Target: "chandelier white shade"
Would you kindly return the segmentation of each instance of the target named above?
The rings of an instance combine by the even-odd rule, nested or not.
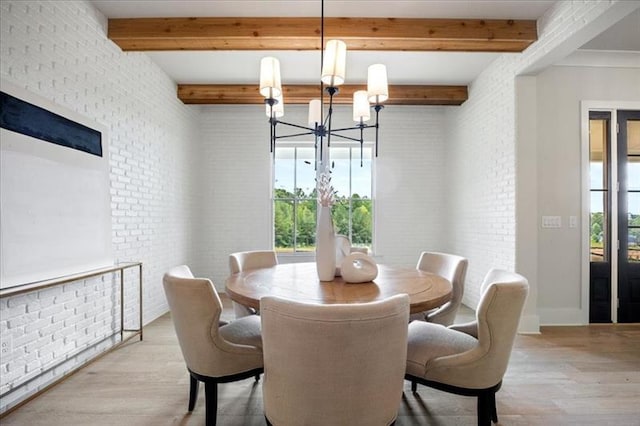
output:
[[[331,87],[337,87],[343,84],[345,80],[346,66],[346,54],[347,50],[346,45],[342,40],[329,40],[326,45],[322,69],[321,81],[325,84]]]
[[[371,65],[368,69],[367,90],[358,90],[353,95],[353,119],[357,124],[351,127],[336,129],[332,129],[332,121],[334,97],[339,93],[339,86],[345,83],[347,46],[344,41],[334,39],[327,42],[326,47],[321,55],[320,98],[309,101],[308,127],[279,120],[284,115],[279,61],[273,57],[262,58],[260,69],[260,81],[259,92],[265,97],[266,111],[270,125],[270,150],[274,153],[277,139],[292,138],[308,135],[315,135],[316,167],[319,163],[325,167],[330,163],[328,154],[332,136],[349,141],[360,142],[361,164],[365,129],[375,128],[375,154],[378,155],[379,126],[379,114],[383,107],[382,103],[389,98],[386,68],[383,64]],[[281,135],[277,134],[278,124],[302,130],[302,132]],[[322,1],[321,14],[321,46],[324,46],[324,1]],[[326,116],[324,112],[323,87],[329,98]],[[365,124],[371,117],[371,106],[375,110],[375,124]],[[358,138],[344,133],[359,130]]]
[[[353,96],[353,120],[356,122],[362,122],[370,120],[370,106],[368,98],[368,92],[364,90],[356,91]]]
[[[388,99],[388,88],[386,66],[382,64],[375,64],[368,67],[367,89],[369,101],[375,104],[382,103]]]
[[[280,64],[278,59],[273,57],[265,57],[261,59],[260,76],[260,94],[266,98],[276,98],[282,94],[280,71]]]
[[[314,99],[309,102],[308,123],[311,126],[318,124],[322,122],[322,105],[320,99]]]

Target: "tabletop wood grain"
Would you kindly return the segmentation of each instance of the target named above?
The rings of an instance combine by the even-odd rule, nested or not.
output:
[[[265,296],[277,296],[298,301],[323,304],[354,303],[362,303],[385,299],[393,295],[405,293],[410,297],[410,313],[421,312],[438,307],[450,300],[452,288],[451,283],[444,278],[415,268],[384,265],[378,265],[379,274],[372,282],[353,284],[347,283],[340,277],[336,277],[334,281],[322,282],[318,280],[315,263],[293,263],[291,264],[280,264],[272,267],[250,270],[231,275],[226,281],[226,293],[233,301],[259,310],[259,300]]]

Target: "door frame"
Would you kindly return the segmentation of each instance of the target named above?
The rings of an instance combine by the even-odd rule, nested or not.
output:
[[[581,196],[582,202],[581,223],[581,308],[584,324],[589,324],[589,304],[590,274],[589,270],[590,260],[590,175],[589,152],[589,111],[605,111],[611,113],[610,138],[610,150],[617,160],[617,110],[640,110],[640,102],[632,101],[580,101],[581,145]],[[617,161],[611,161],[611,172],[610,177],[613,189],[610,214],[612,239],[611,256],[611,319],[614,324],[618,322],[617,308],[618,294],[618,256],[617,243],[612,236],[618,236],[618,178]]]

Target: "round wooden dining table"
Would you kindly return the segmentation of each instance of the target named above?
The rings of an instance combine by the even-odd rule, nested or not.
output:
[[[452,292],[452,285],[448,280],[440,276],[413,268],[386,265],[382,264],[378,265],[378,275],[373,281],[362,283],[347,283],[340,277],[335,277],[333,281],[319,281],[316,270],[316,263],[301,263],[279,264],[271,267],[248,270],[231,275],[226,281],[226,293],[234,302],[256,309],[260,308],[260,299],[265,296],[276,296],[302,302],[322,304],[349,304],[362,303],[385,299],[393,295],[405,293],[410,296],[410,313],[416,313],[426,311],[440,306],[450,300]]]

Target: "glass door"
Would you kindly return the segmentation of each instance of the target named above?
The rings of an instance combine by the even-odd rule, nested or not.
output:
[[[611,181],[611,150],[610,131],[611,113],[591,111],[589,115],[589,159],[590,181],[590,297],[589,323],[604,323],[611,322],[611,242],[616,240],[612,238],[610,213],[612,200]]]
[[[618,160],[619,180],[620,184],[618,196],[619,259],[618,264],[618,322],[640,322],[640,111],[617,111]]]

